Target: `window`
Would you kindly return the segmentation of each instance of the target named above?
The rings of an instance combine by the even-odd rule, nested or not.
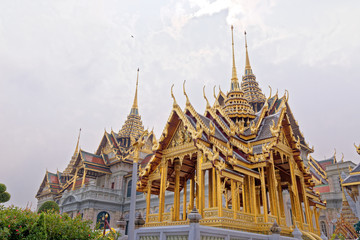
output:
[[[323,235],[327,236],[327,232],[326,225],[324,221],[319,222],[321,223],[321,231],[325,234]]]
[[[114,189],[114,184],[116,183],[112,182],[111,187],[111,189]]]
[[[129,180],[127,190],[127,194],[126,195],[127,197],[131,197],[131,189],[132,185],[131,187],[132,184],[132,180]],[[143,194],[140,192],[136,192],[136,196],[137,195]]]

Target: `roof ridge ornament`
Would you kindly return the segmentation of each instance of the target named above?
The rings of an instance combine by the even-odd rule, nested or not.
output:
[[[178,105],[176,101],[175,97],[173,93],[173,90],[174,84],[172,84],[171,89],[171,96],[173,99],[173,107],[177,106]]]
[[[188,96],[186,92],[185,87],[186,80],[184,80],[183,85],[183,92],[186,98],[186,106],[190,105],[190,102]]]
[[[205,84],[203,87],[203,96],[206,101],[206,105],[207,103],[206,108],[210,108],[210,105],[205,93]]]

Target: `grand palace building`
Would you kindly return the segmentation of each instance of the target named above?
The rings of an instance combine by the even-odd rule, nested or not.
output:
[[[139,163],[136,199],[136,211],[144,217],[146,229],[159,227],[189,225],[189,213],[196,209],[201,217],[200,225],[268,235],[272,226],[277,225],[281,230],[282,236],[292,236],[294,229],[298,229],[305,239],[319,239],[324,231],[321,221],[329,225],[324,214],[327,204],[336,208],[342,205],[346,198],[353,199],[355,208],[360,212],[358,197],[360,181],[360,168],[350,164],[351,172],[348,166],[340,168],[348,171],[338,171],[346,174],[342,177],[334,172],[331,176],[339,176],[341,185],[336,185],[338,203],[329,195],[325,202],[324,197],[335,180],[329,178],[328,171],[334,167],[338,166],[336,160],[318,161],[311,156],[315,149],[310,148],[289,105],[289,93],[265,95],[259,86],[250,64],[245,32],[245,65],[242,77],[239,81],[235,60],[233,33],[232,27],[232,70],[227,93],[213,89],[213,102],[205,94],[205,87],[201,90],[207,107],[200,112],[194,108],[186,91],[185,81],[182,87],[186,103],[183,109],[179,106],[171,88],[172,105],[168,119],[158,139],[153,132],[144,131],[137,100],[138,88],[137,83],[132,107],[126,121],[119,131],[105,132],[95,153],[79,149],[79,140],[68,166],[61,172],[52,173],[47,171],[36,195],[38,206],[48,200],[54,200],[59,204],[61,212],[74,216],[79,214],[85,219],[99,222],[105,214],[109,215],[110,225],[114,227],[119,219],[129,220],[131,189],[131,173],[134,156],[139,156]],[[141,147],[134,148],[134,143],[141,143]],[[326,225],[326,236],[334,231],[329,232]]]

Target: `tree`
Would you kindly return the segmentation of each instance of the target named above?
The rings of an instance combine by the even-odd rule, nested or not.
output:
[[[0,203],[4,203],[10,200],[11,195],[7,192],[6,191],[7,188],[6,188],[5,184],[0,183]]]
[[[59,212],[59,207],[57,203],[53,201],[47,201],[43,203],[38,210],[38,214],[39,213],[50,211]]]

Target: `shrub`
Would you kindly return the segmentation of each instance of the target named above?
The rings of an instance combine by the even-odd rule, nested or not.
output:
[[[0,184],[0,203],[3,203],[9,201],[11,196],[7,191],[6,193],[6,185],[1,183]]]
[[[99,236],[99,232],[91,230],[90,221],[82,221],[80,215],[73,219],[66,214],[62,215],[56,212],[45,212],[38,214],[26,209],[21,209],[13,206],[6,208],[4,206],[0,206],[0,239],[12,239],[41,240],[45,239],[54,240],[65,240],[76,239],[80,240],[84,239],[104,239]]]
[[[38,210],[38,213],[46,212],[50,211],[59,212],[59,207],[57,203],[53,201],[47,201],[43,203]]]

